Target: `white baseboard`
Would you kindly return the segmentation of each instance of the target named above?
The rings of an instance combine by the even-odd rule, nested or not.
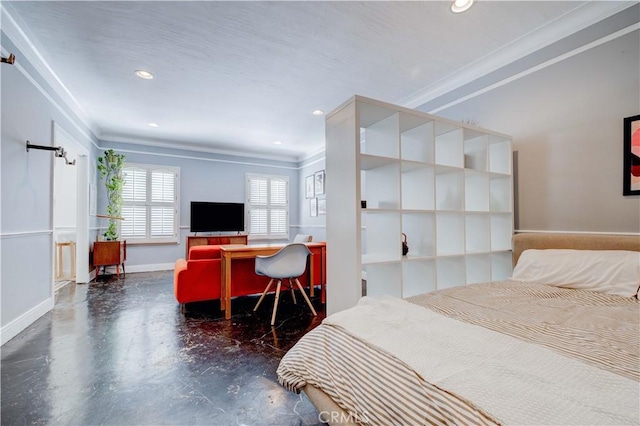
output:
[[[175,263],[162,263],[160,264],[134,265],[129,265],[125,264],[125,268],[127,273],[148,272],[158,271],[173,270],[175,266]]]
[[[527,230],[516,229],[513,233],[531,233],[554,234],[574,234],[607,235],[619,235],[640,236],[640,233],[632,232],[622,232],[610,231],[612,232],[604,231],[606,232],[598,231],[583,231],[555,230],[551,231],[547,230]]]
[[[54,305],[54,298],[49,298],[39,304],[22,315],[1,328],[0,333],[1,337],[0,339],[1,343],[0,344],[3,345],[24,330],[49,311],[53,309]]]

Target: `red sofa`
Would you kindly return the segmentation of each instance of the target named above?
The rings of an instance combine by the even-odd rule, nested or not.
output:
[[[177,259],[174,270],[174,294],[178,303],[183,304],[191,302],[220,299],[221,295],[221,262],[220,247],[216,245],[190,247],[189,260]],[[269,281],[268,277],[255,275],[255,259],[234,259],[232,263],[232,297],[262,293]],[[314,283],[319,284],[323,276],[321,255],[313,250],[315,255],[311,257],[314,262]],[[306,287],[308,283],[307,273],[300,278],[301,284]]]

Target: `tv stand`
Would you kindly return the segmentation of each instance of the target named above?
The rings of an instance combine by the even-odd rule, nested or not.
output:
[[[239,234],[238,235],[204,236],[186,236],[186,252],[185,259],[188,259],[189,249],[194,246],[207,245],[217,245],[236,244],[240,244],[247,245],[248,241],[248,238],[246,234],[243,235]]]

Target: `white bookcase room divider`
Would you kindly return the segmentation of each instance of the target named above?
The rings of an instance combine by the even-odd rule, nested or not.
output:
[[[439,289],[507,278],[511,273],[511,242],[513,227],[512,150],[510,136],[359,96],[355,96],[326,117],[327,259],[327,309],[329,314],[353,306],[362,294],[362,277],[366,275],[366,294],[374,296],[386,294],[403,298]],[[403,233],[408,237],[409,253],[402,256],[401,237]]]

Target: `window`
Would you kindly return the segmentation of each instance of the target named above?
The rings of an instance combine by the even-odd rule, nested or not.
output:
[[[247,174],[247,179],[248,231],[250,238],[277,239],[289,239],[289,197],[288,176],[276,176]]]
[[[134,164],[127,164],[123,170],[125,181],[123,192],[123,198],[121,230],[120,235],[130,243],[161,243],[178,242],[178,208],[179,204],[178,195],[179,168],[162,166]]]

